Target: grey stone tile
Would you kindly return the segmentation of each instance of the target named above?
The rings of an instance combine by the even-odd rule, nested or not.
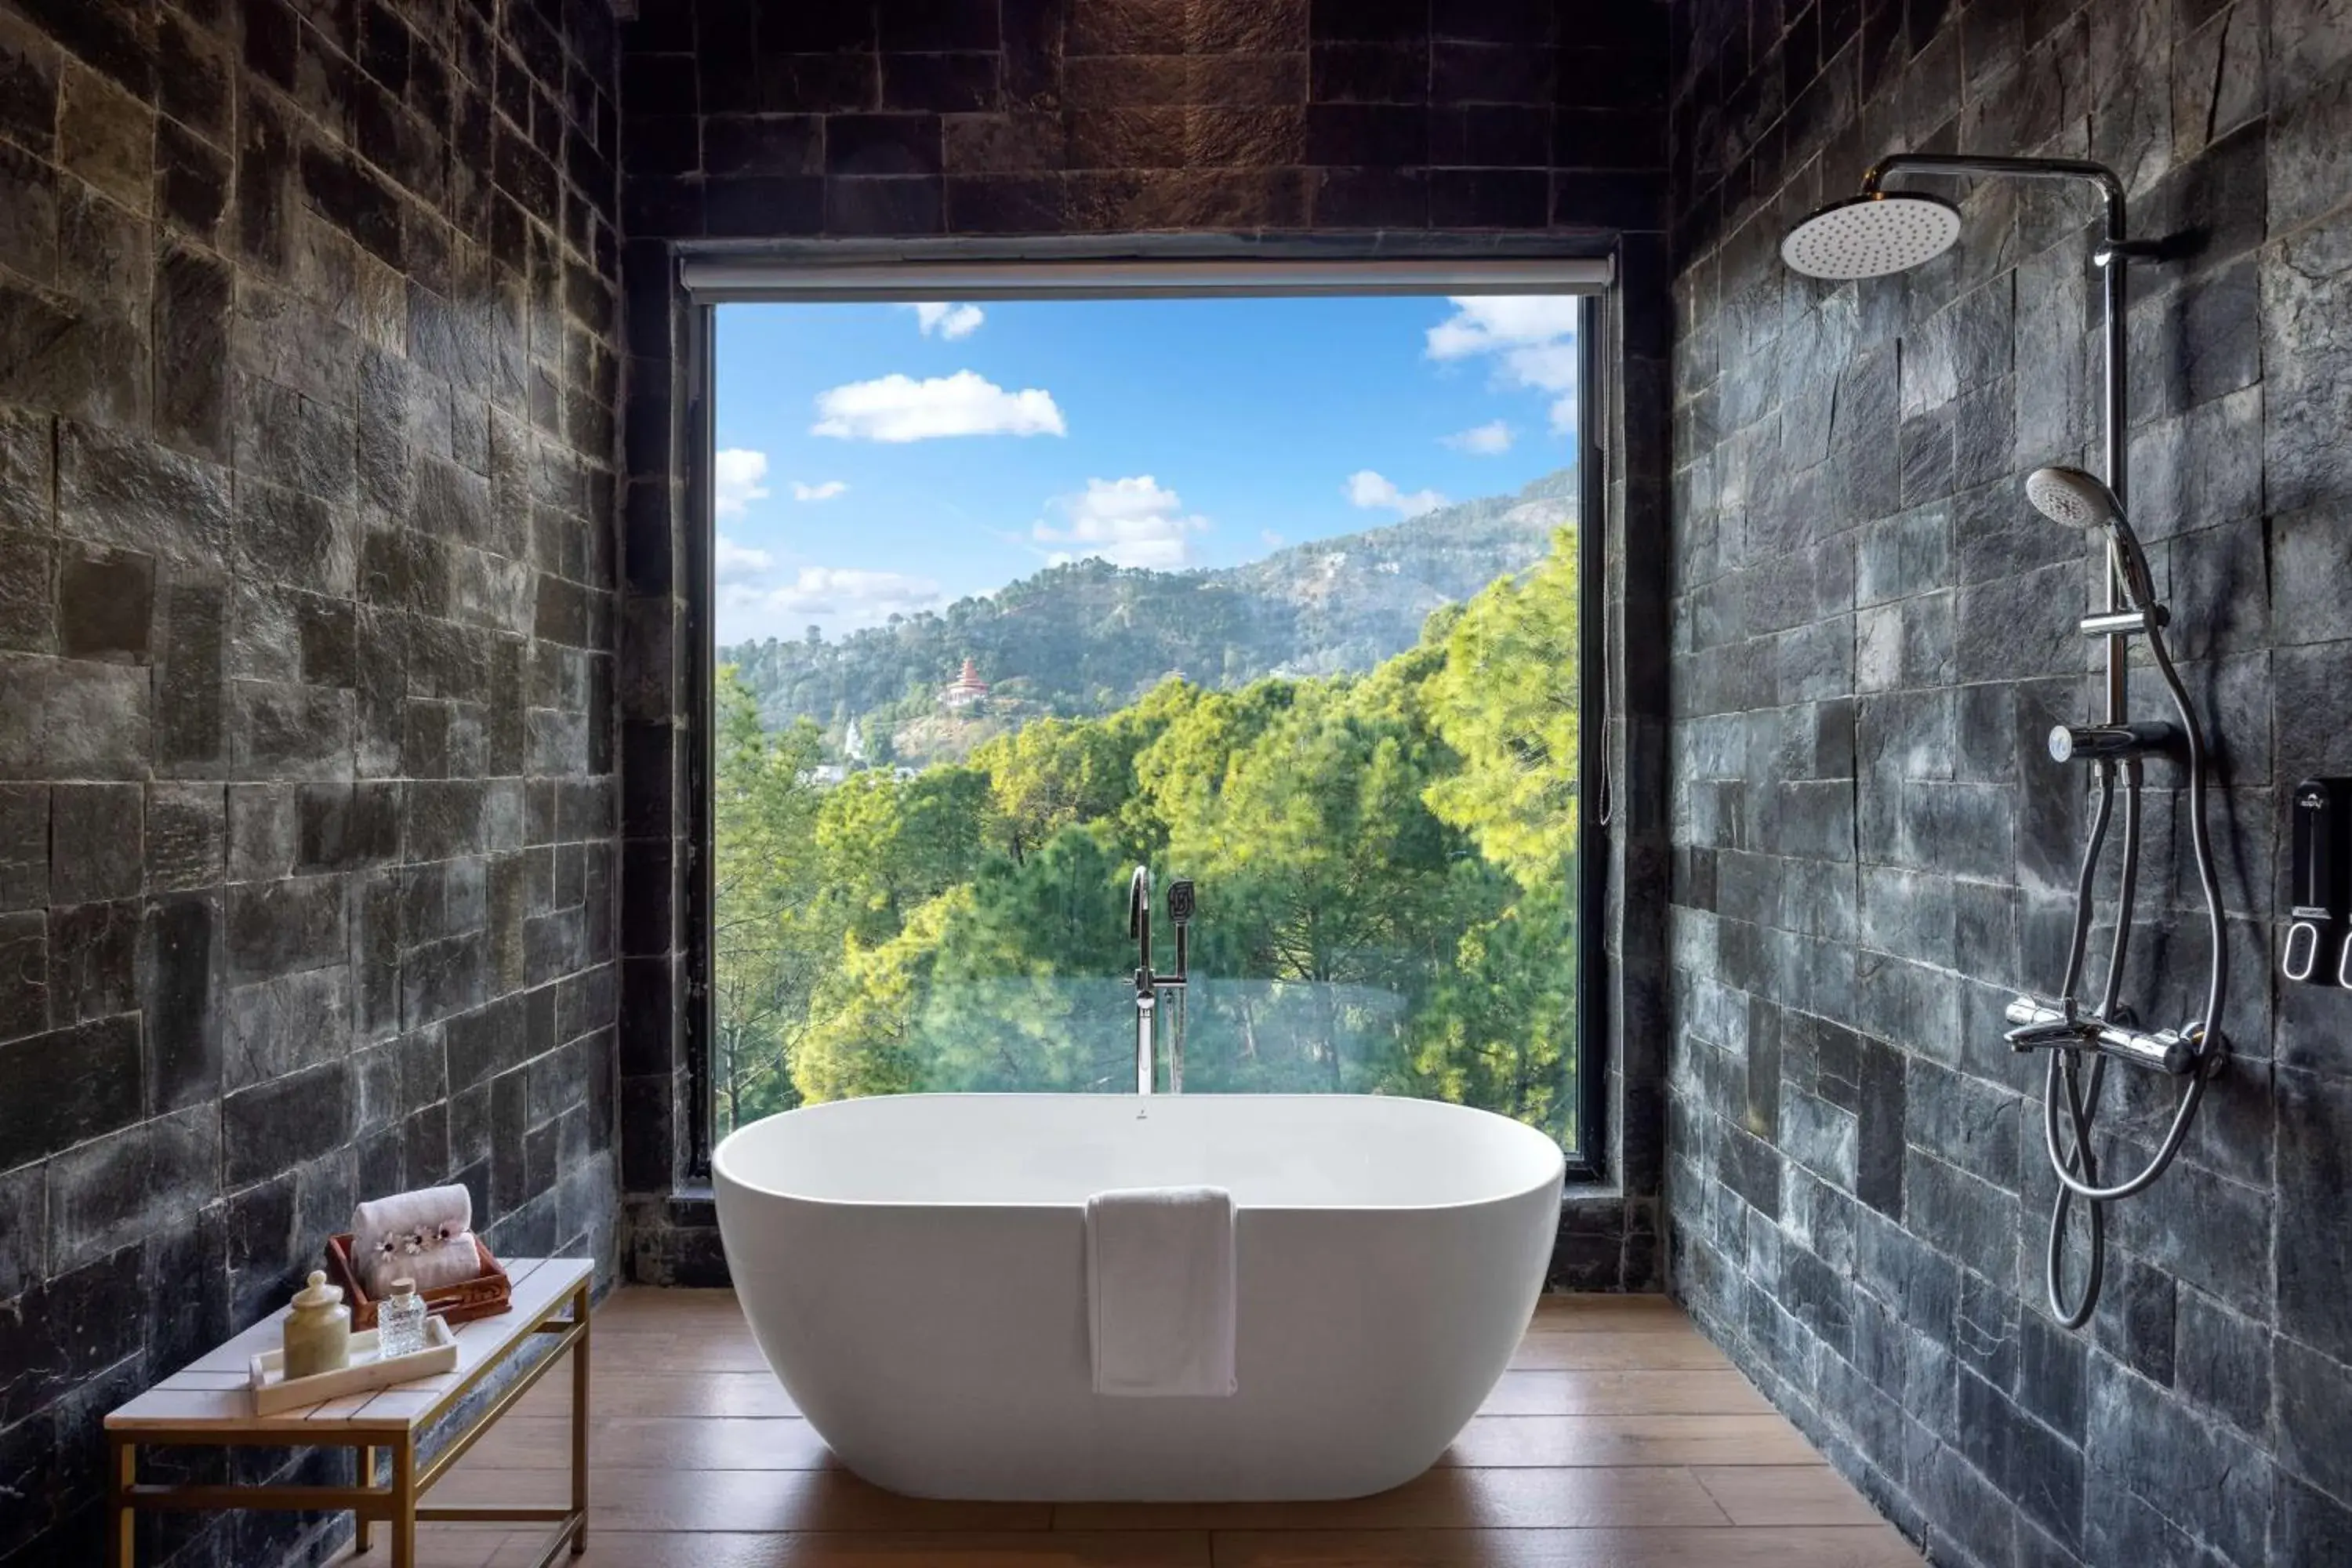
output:
[[[49,1185],[50,1268],[60,1272],[97,1259],[143,1236],[188,1224],[196,1211],[217,1196],[220,1168],[220,1113],[215,1106],[204,1105],[144,1121],[79,1146],[51,1162]]]

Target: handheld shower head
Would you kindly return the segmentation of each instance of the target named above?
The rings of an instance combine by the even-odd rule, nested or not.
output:
[[[2113,545],[2133,607],[2151,608],[2156,601],[2151,573],[2143,549],[2109,486],[2086,472],[2073,468],[2045,467],[2034,470],[2026,480],[2027,498],[2036,509],[2052,521],[2071,528],[2105,532]]]
[[[2036,509],[2053,521],[2070,527],[2087,530],[2103,529],[2122,520],[2121,508],[2107,485],[2082,469],[2045,466],[2033,471],[2025,481],[2028,499]]]
[[[1789,232],[1781,245],[1782,258],[1791,268],[1806,276],[1826,279],[1872,278],[1906,270],[1935,258],[1957,241],[1962,226],[1958,207],[1937,197],[1910,192],[1889,194],[1873,191],[1828,204],[1815,211]]]

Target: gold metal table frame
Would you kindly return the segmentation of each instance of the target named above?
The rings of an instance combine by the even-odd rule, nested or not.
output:
[[[355,1551],[368,1552],[375,1523],[389,1527],[391,1568],[415,1568],[419,1522],[546,1523],[556,1527],[536,1563],[541,1568],[586,1549],[591,1274],[539,1310],[534,1320],[415,1419],[322,1421],[316,1434],[292,1427],[204,1421],[110,1429],[108,1568],[133,1568],[139,1513],[254,1510],[281,1511],[352,1511],[356,1517]],[[568,1351],[572,1380],[569,1505],[424,1505],[420,1500],[498,1420],[526,1395]],[[357,1451],[359,1483],[352,1486],[152,1484],[136,1479],[138,1449],[165,1447],[350,1447]],[[420,1465],[419,1440],[426,1430],[534,1339],[555,1336],[550,1350],[463,1424],[431,1459]],[[380,1453],[389,1454],[389,1483],[377,1486]]]

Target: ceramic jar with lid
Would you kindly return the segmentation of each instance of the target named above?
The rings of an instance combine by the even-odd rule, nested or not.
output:
[[[283,1331],[284,1374],[289,1381],[341,1369],[349,1364],[350,1310],[343,1303],[343,1291],[328,1284],[324,1271],[310,1272],[306,1289],[296,1295]]]

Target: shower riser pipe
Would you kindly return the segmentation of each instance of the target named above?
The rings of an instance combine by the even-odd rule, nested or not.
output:
[[[2127,470],[2128,428],[2126,324],[2126,196],[2119,179],[2106,166],[2087,161],[2029,159],[1959,154],[1901,153],[1881,160],[1864,175],[1863,191],[1876,195],[1885,176],[1907,173],[2082,180],[2098,184],[2103,196],[2105,237],[2101,249],[2104,311],[2104,479],[2120,504],[2128,506]],[[2105,723],[2125,723],[2127,711],[2127,643],[2119,633],[2107,638],[2104,703]],[[2102,600],[2103,614],[2120,610],[2121,566],[2111,548]]]

